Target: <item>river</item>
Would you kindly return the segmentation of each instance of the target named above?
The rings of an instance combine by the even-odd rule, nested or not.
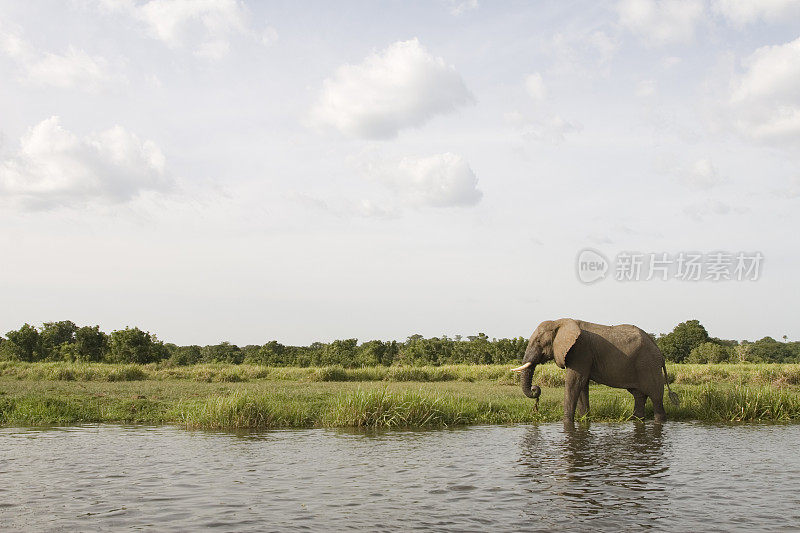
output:
[[[670,422],[663,426],[630,422],[621,424],[593,424],[566,431],[561,424],[478,427],[451,430],[360,432],[318,429],[242,433],[191,431],[180,428],[101,425],[55,428],[0,428],[0,530],[79,531],[134,529],[160,531],[215,529],[230,531],[322,531],[352,529],[388,531],[547,531],[558,530],[783,531],[800,527],[800,425],[716,425]]]

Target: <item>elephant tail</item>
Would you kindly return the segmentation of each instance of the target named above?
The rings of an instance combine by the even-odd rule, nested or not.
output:
[[[674,405],[679,406],[679,398],[677,394],[670,389],[668,376],[665,364],[665,362],[662,362],[662,369],[664,374],[666,386],[667,386],[669,399]]]

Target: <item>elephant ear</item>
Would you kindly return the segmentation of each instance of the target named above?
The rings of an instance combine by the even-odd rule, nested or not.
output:
[[[567,319],[560,326],[557,331],[553,341],[553,353],[556,364],[561,368],[565,368],[567,354],[572,347],[576,342],[581,333],[581,329],[575,320]]]

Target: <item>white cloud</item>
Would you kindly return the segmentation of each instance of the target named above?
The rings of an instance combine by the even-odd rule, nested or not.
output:
[[[743,214],[749,211],[747,207],[733,206],[719,200],[708,199],[704,201],[691,204],[686,206],[683,210],[684,213],[698,222],[710,216],[721,216],[735,214]]]
[[[124,13],[144,24],[149,35],[173,48],[190,47],[199,58],[218,59],[228,54],[231,39],[240,35],[269,45],[277,40],[277,31],[269,26],[260,34],[250,27],[249,14],[244,4],[238,0],[152,0],[142,3],[137,3],[132,0],[99,0],[100,4],[113,11]]]
[[[450,152],[423,157],[406,157],[399,160],[375,159],[368,161],[355,161],[367,177],[384,185],[393,193],[395,204],[402,205],[440,207],[470,206],[478,203],[484,194],[477,188],[477,177],[466,161],[459,155]],[[380,208],[393,214],[397,208]]]
[[[513,126],[520,129],[523,140],[543,142],[554,144],[562,144],[570,134],[579,133],[583,129],[581,124],[573,121],[567,120],[559,115],[547,112],[539,113],[522,113],[518,111],[513,111],[505,115],[505,120]]]
[[[640,80],[637,84],[635,92],[636,96],[642,98],[646,98],[652,96],[656,93],[656,84],[654,80],[650,79]]]
[[[704,4],[699,0],[623,0],[617,4],[620,24],[637,35],[645,42],[652,45],[659,45],[688,42],[693,39],[696,27],[703,17],[704,11]]]
[[[529,95],[536,101],[542,101],[546,99],[547,95],[547,89],[542,78],[541,74],[537,72],[526,77],[525,82],[525,87]]]
[[[796,19],[800,14],[800,3],[796,0],[714,0],[712,9],[734,25],[739,27],[761,21],[774,22]]]
[[[93,92],[114,81],[120,77],[111,74],[111,69],[108,61],[101,56],[92,56],[82,50],[71,47],[63,54],[45,53],[40,53],[18,35],[3,32],[0,36],[0,50],[17,64],[22,72],[21,79],[26,82],[36,86],[50,86],[68,89],[79,89]]]
[[[261,41],[265,46],[269,46],[275,43],[279,40],[279,35],[276,29],[271,26],[267,26],[264,30],[261,35]]]
[[[478,0],[447,0],[447,4],[449,5],[451,14],[458,16],[468,11],[474,10],[478,8],[479,6]]]
[[[699,189],[710,189],[727,181],[718,172],[716,168],[709,159],[698,159],[691,167],[688,171],[684,173],[683,182],[691,187]]]
[[[367,199],[361,199],[360,201],[348,203],[347,211],[361,217],[368,218],[394,218],[399,216],[399,211],[395,206],[389,205],[383,205],[373,200]]]
[[[781,190],[777,191],[777,194],[782,197],[794,199],[800,197],[800,175],[793,177],[789,182],[789,184]]]
[[[0,162],[0,197],[28,208],[44,209],[59,206],[72,206],[95,202],[118,203],[128,201],[147,190],[162,191],[168,189],[171,183],[165,172],[165,157],[153,141],[143,140],[119,126],[81,138],[61,127],[59,117],[54,116],[32,127],[21,139],[19,151],[12,157]]]
[[[800,38],[782,45],[766,46],[758,49],[742,62],[745,69],[743,73],[733,81],[729,104],[735,126],[743,135],[765,142],[776,141],[800,142]]]
[[[591,79],[600,76],[605,77],[610,74],[610,64],[620,47],[620,40],[600,30],[593,31],[557,32],[547,44],[549,52],[553,59],[552,65],[548,70],[548,76],[561,76],[573,79],[577,76]]]
[[[566,119],[552,111],[552,105],[544,105],[548,100],[548,91],[541,74],[537,72],[526,77],[524,81],[524,88],[529,97],[535,102],[535,106],[526,108],[522,111],[516,110],[506,113],[504,117],[506,122],[520,130],[523,138],[529,140],[547,142],[554,144],[559,144],[565,141],[567,135],[581,131],[583,126],[575,122]]]
[[[567,135],[580,132],[582,129],[582,124],[567,120],[558,115],[552,115],[541,120],[536,120],[528,122],[523,128],[522,136],[526,139],[531,140],[548,142],[554,144],[560,144],[566,140]]]
[[[428,157],[416,158],[404,158],[398,166],[398,170],[393,185],[404,193],[409,195],[414,203],[438,207],[463,206],[473,205],[479,202],[482,197],[482,192],[477,189],[477,178],[473,171],[467,163],[461,156],[449,152]]]
[[[244,31],[246,27],[246,18],[243,5],[234,0],[193,1],[173,0],[152,0],[140,6],[136,11],[137,17],[146,23],[155,37],[172,46],[179,46],[188,40],[195,24],[201,27],[208,42],[218,41],[221,36]]]
[[[401,129],[421,126],[435,116],[451,112],[474,100],[458,72],[442,58],[431,55],[416,39],[407,41],[396,42],[380,53],[373,53],[358,65],[344,65],[338,68],[333,76],[324,81],[320,100],[312,112],[312,120],[320,125],[333,127],[347,136],[376,139],[394,138]]]
[[[689,163],[682,161],[676,156],[669,154],[662,154],[655,161],[655,167],[658,172],[665,174],[674,181],[696,190],[709,190],[723,184],[727,183],[728,179],[724,176],[720,174],[716,167],[710,159],[706,157],[697,159],[693,162]]]

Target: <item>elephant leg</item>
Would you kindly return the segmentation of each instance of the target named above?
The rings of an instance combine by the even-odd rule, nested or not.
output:
[[[564,415],[564,424],[571,425],[574,421],[574,416],[579,397],[588,382],[588,377],[581,374],[572,369],[567,369],[565,377]]]
[[[579,396],[577,404],[577,412],[578,416],[586,416],[589,411],[589,399],[588,395],[589,389],[589,381],[586,379],[586,383],[582,389]]]
[[[663,390],[661,395],[654,395],[650,397],[653,404],[654,410],[654,416],[655,422],[661,423],[666,421],[666,414],[663,403]]]
[[[627,389],[633,395],[634,399],[634,409],[633,416],[640,419],[643,419],[645,415],[645,405],[647,397],[645,394],[636,389]]]

